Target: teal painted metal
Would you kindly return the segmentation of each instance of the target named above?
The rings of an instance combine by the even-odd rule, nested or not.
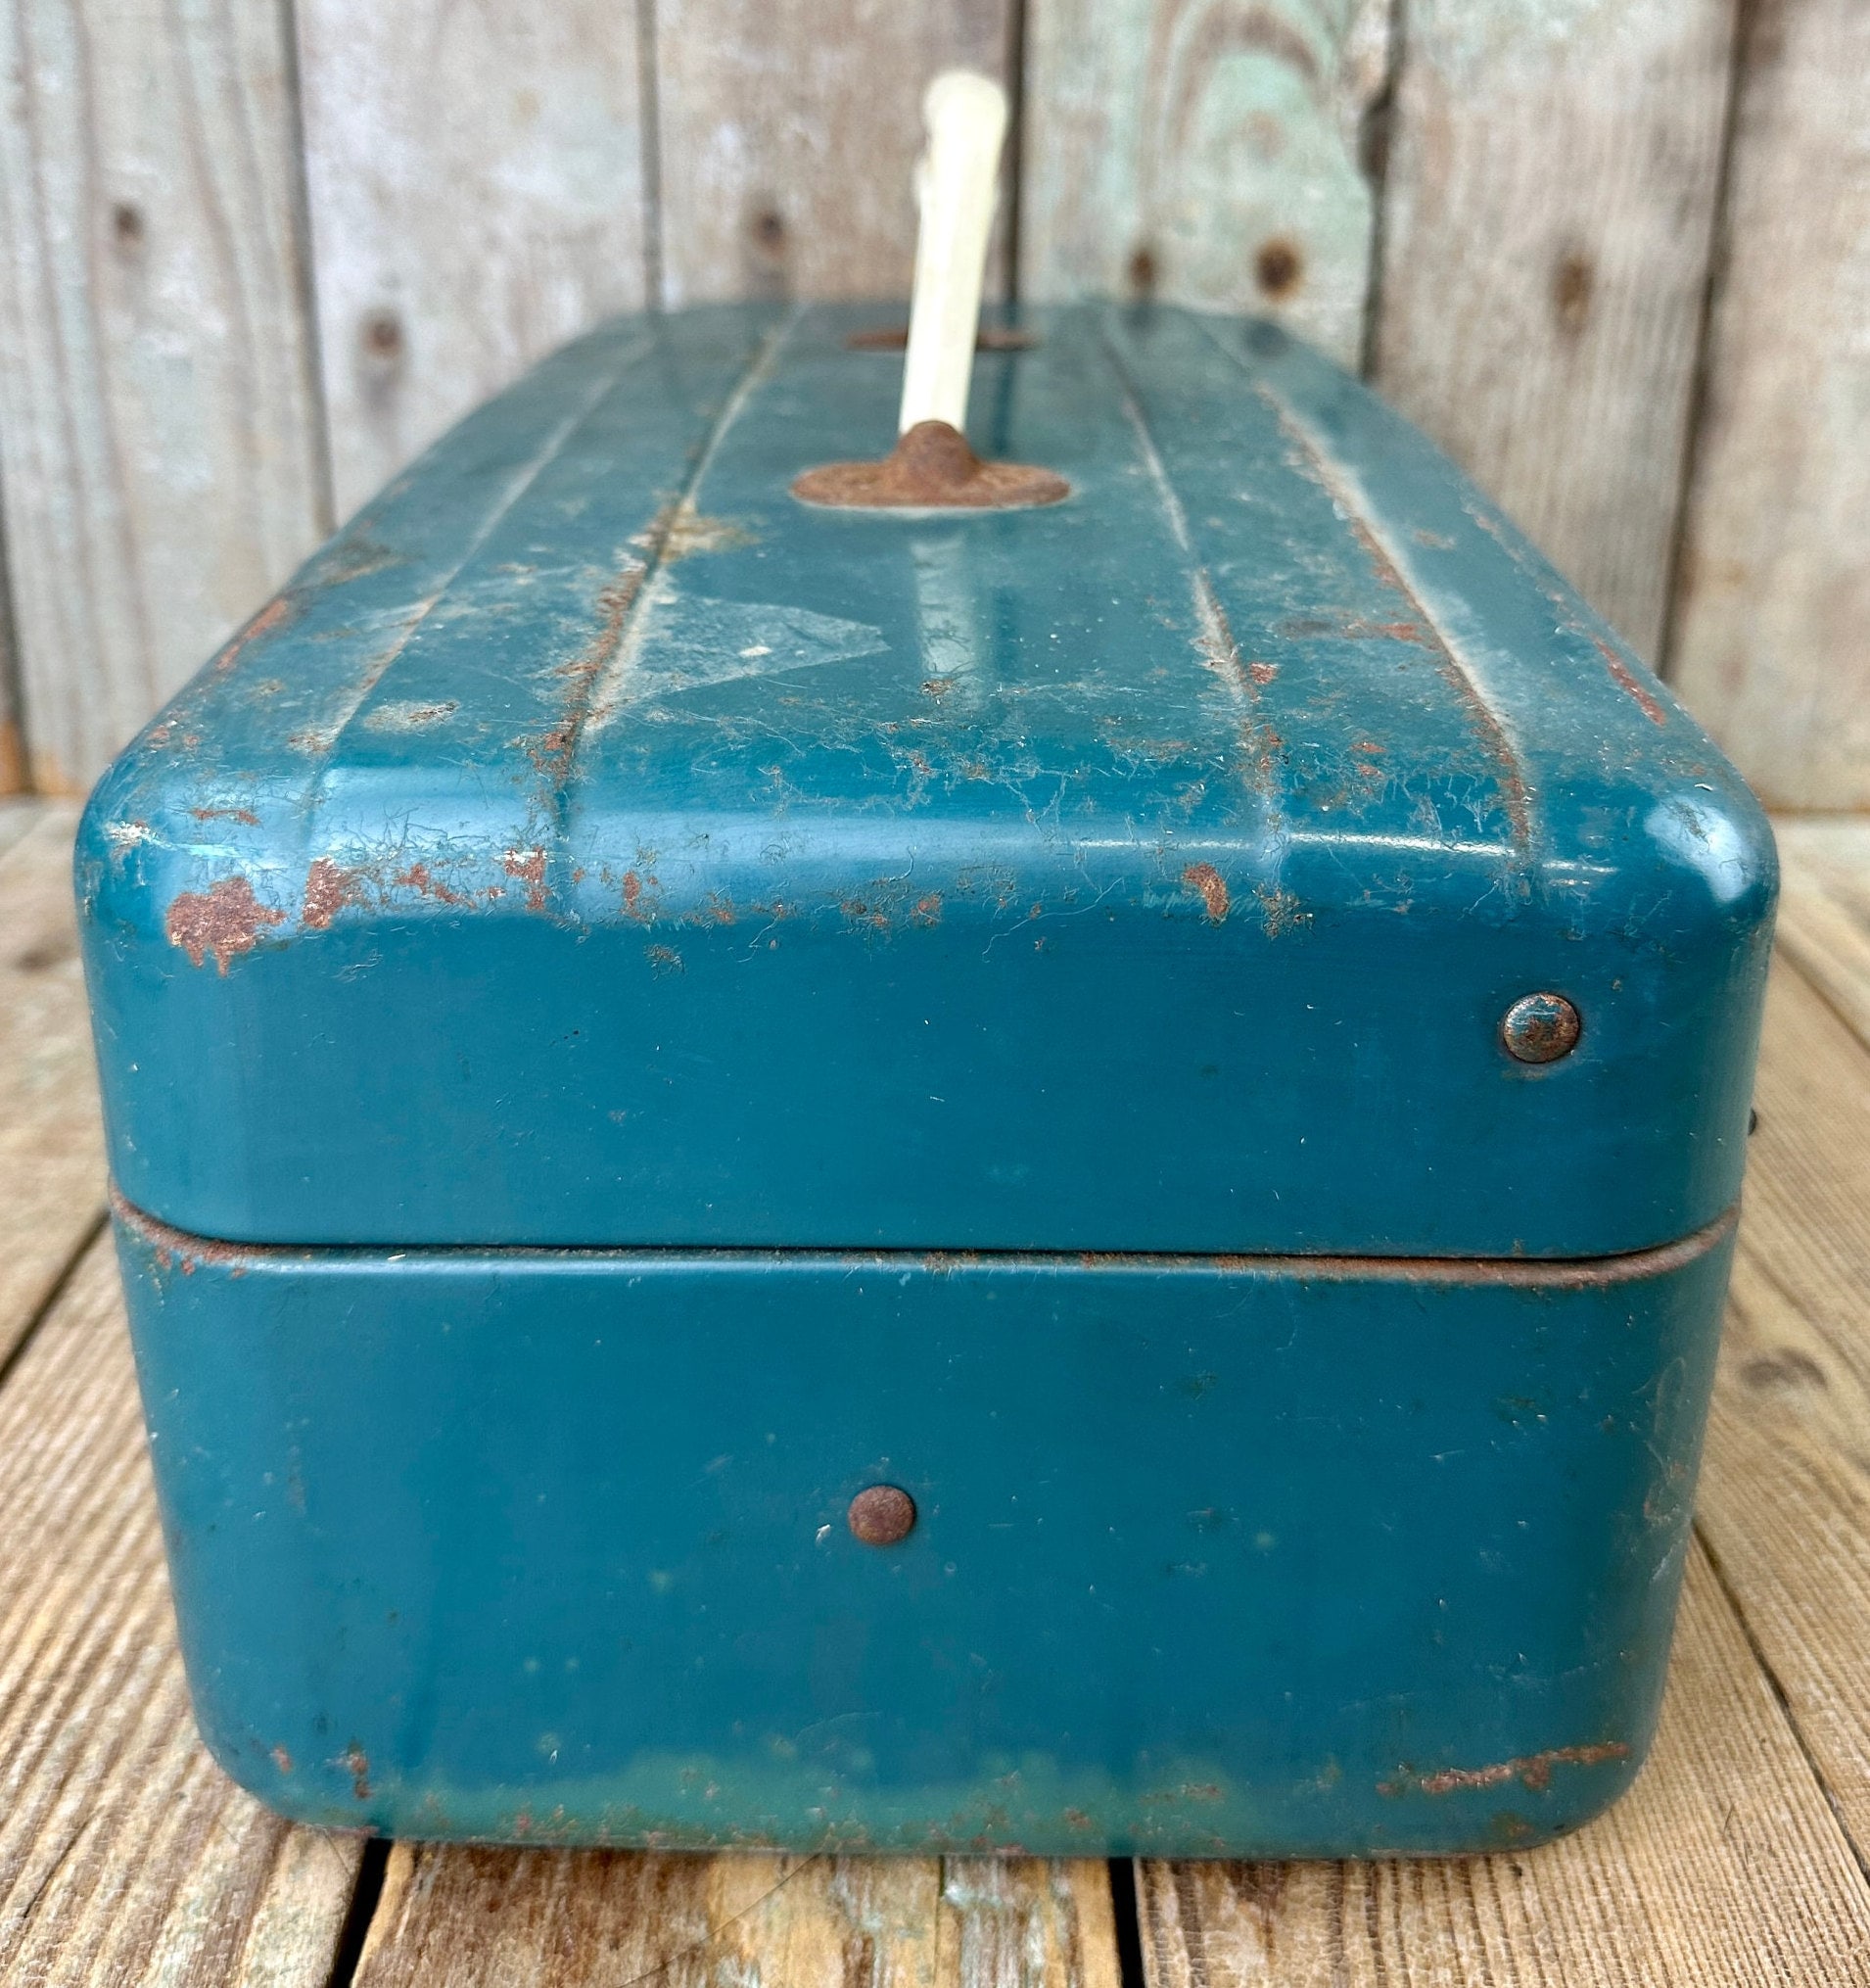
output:
[[[842,343],[871,313],[719,311],[616,327],[571,350],[468,422],[364,513],[127,752],[93,800],[79,857],[114,1169],[130,1201],[192,1232],[260,1242],[1302,1251],[1572,1255],[1666,1243],[1719,1214],[1737,1196],[1774,866],[1763,819],[1718,751],[1441,457],[1349,378],[1267,328],[1090,310],[1043,315],[1038,351],[981,357],[982,446],[1064,472],[1079,495],[1048,511],[914,518],[808,509],[786,493],[802,466],[875,452],[891,438],[898,363]],[[1547,987],[1574,999],[1586,1028],[1575,1055],[1540,1070],[1501,1055],[1498,1020],[1518,996]]]
[[[215,1252],[130,1218],[118,1226],[190,1677],[205,1736],[233,1776],[291,1816],[406,1835],[585,1843],[1279,1856],[1487,1849],[1540,1839],[1585,1819],[1628,1784],[1650,1741],[1661,1688],[1731,1242],[1729,1226],[1609,1267],[1251,1259],[939,1258],[798,1253]],[[852,1493],[879,1479],[908,1489],[921,1516],[900,1547],[863,1546],[844,1524]]]
[[[290,1814],[423,1835],[1276,1855],[1475,1848],[1555,1832],[1614,1795],[1648,1744],[1666,1651],[1738,1192],[1776,875],[1764,819],[1706,735],[1445,460],[1353,381],[1268,326],[1102,308],[1032,314],[1038,348],[980,359],[976,444],[1071,479],[1054,509],[964,515],[813,510],[787,495],[802,468],[880,451],[892,434],[896,366],[844,341],[878,312],[724,308],[622,322],[568,350],[458,429],[350,526],[122,756],[86,811],[76,868],[125,1269],[190,1676],[205,1732],[234,1774]],[[865,1547],[843,1531],[843,1504],[872,1478],[903,1483],[922,1516],[900,1546]]]

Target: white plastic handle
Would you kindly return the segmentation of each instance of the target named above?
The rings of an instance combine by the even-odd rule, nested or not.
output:
[[[899,433],[926,420],[938,420],[964,431],[988,244],[996,201],[999,165],[1007,119],[1007,100],[1000,85],[978,73],[955,69],[933,79],[922,102],[928,143],[915,171],[919,223]]]

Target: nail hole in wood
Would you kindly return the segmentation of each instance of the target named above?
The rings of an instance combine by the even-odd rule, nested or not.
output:
[[[1276,299],[1286,296],[1299,285],[1303,274],[1303,259],[1298,249],[1285,238],[1274,238],[1260,247],[1255,260],[1255,277],[1262,295]]]
[[[1579,251],[1573,251],[1561,258],[1554,272],[1552,297],[1555,313],[1560,330],[1574,337],[1583,330],[1588,320],[1594,292],[1595,272],[1592,258]]]
[[[394,310],[380,309],[367,314],[361,328],[361,343],[364,354],[373,361],[386,366],[393,364],[401,357],[404,347],[404,334],[399,318]]]

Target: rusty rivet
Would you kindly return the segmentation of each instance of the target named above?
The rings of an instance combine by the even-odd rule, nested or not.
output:
[[[1547,991],[1523,996],[1510,1007],[1501,1022],[1501,1037],[1508,1052],[1520,1062],[1537,1065],[1553,1063],[1571,1052],[1581,1035],[1581,1019],[1575,1007],[1566,998]]]
[[[900,1542],[913,1529],[917,1514],[913,1500],[907,1492],[894,1486],[878,1484],[860,1491],[851,1501],[847,1516],[851,1533],[864,1543],[879,1546]]]

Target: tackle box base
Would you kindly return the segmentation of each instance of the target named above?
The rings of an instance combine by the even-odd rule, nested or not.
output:
[[[303,1821],[422,1838],[628,1846],[1301,1857],[1476,1852],[1552,1837],[1603,1809],[1636,1775],[1658,1717],[1731,1248],[1731,1215],[1669,1247],[1585,1262],[626,1250],[256,1248],[204,1243],[118,1206],[117,1221],[190,1682],[203,1733],[227,1772],[274,1808]],[[900,1544],[865,1545],[846,1524],[853,1494],[881,1481],[911,1493],[917,1521]]]

